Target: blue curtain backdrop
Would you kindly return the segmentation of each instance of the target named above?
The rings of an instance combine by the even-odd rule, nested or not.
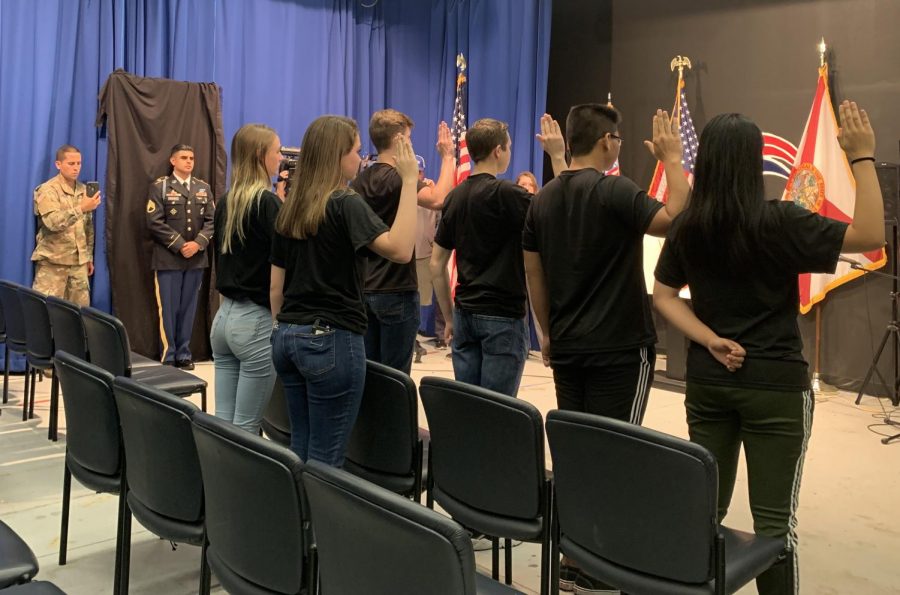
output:
[[[456,54],[463,51],[469,63],[469,123],[483,116],[509,121],[514,146],[508,178],[527,168],[541,178],[542,154],[533,136],[545,105],[548,66],[551,0],[225,0],[3,0],[0,4],[0,228],[2,235],[0,278],[31,284],[35,227],[32,209],[33,187],[55,175],[53,150],[65,142],[80,147],[83,159],[81,180],[98,179],[104,189],[107,144],[95,125],[98,92],[108,75],[118,67],[138,75],[220,84],[223,90],[223,115],[226,143],[243,123],[260,122],[275,127],[285,145],[298,145],[306,126],[321,113],[346,114],[360,121],[364,150],[371,149],[365,130],[371,112],[388,106],[407,112],[416,123],[412,136],[416,151],[426,158],[429,177],[436,177],[435,131],[439,122],[452,116]],[[92,305],[112,312],[103,232],[104,206],[98,209]]]

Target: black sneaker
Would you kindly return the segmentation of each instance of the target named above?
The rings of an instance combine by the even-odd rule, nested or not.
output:
[[[175,367],[185,370],[192,370],[195,368],[194,364],[191,359],[183,359],[175,361]]]
[[[561,591],[570,592],[574,591],[575,583],[580,571],[577,567],[561,564],[560,563],[559,576],[559,588]]]
[[[621,594],[619,590],[612,587],[603,582],[593,578],[579,570],[578,574],[575,580],[574,587],[574,595],[614,594]]]

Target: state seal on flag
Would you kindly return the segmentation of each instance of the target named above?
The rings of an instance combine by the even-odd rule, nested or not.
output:
[[[788,198],[796,204],[812,212],[818,212],[825,200],[825,194],[824,190],[825,184],[822,174],[812,163],[804,163],[795,167],[788,180],[786,186]]]

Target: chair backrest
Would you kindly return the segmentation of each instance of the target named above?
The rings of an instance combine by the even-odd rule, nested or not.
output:
[[[442,492],[457,500],[483,512],[521,519],[534,519],[543,515],[545,495],[543,489],[545,467],[543,420],[539,411],[530,403],[475,386],[442,378],[426,377],[420,382],[420,392],[431,435],[432,476],[437,495]]]
[[[18,289],[24,286],[5,280],[0,280],[0,302],[3,308],[6,327],[7,343],[18,347],[24,349],[26,342],[26,328],[21,304],[18,293]]]
[[[714,545],[717,529],[717,467],[713,456],[701,446],[666,434],[614,419],[572,411],[551,411],[548,416],[547,431],[554,467],[554,478],[561,542],[568,540],[594,555],[624,567],[670,580],[688,583],[702,583],[714,578]]]
[[[225,589],[230,592],[299,593],[304,583],[308,548],[307,520],[300,476],[303,464],[292,451],[212,416],[199,412],[193,416],[193,430],[205,486],[208,557],[211,568]]]
[[[113,391],[113,376],[104,370],[63,351],[58,350],[54,356],[55,373],[57,374],[66,412],[66,438],[67,456],[91,472],[112,477],[121,474],[122,465],[119,417]]]
[[[475,593],[475,565],[470,536],[459,524],[447,517],[346,472],[311,460],[304,469],[303,482],[309,502],[319,557],[320,579],[323,593],[342,593],[462,595]]]
[[[283,385],[280,377],[276,377],[271,396],[261,422],[262,429],[269,438],[281,445],[286,446],[290,445],[291,433],[290,422]]]
[[[406,374],[376,362],[367,361],[367,365],[364,391],[359,412],[349,440],[346,457],[349,462],[375,472],[399,475],[412,475],[418,434],[418,402],[415,382]]]
[[[130,499],[135,498],[154,514],[185,523],[197,523],[203,519],[203,484],[191,424],[191,416],[199,409],[190,402],[124,377],[117,377],[114,382],[115,399],[118,406],[124,447],[127,461],[126,472]]]
[[[91,307],[83,307],[81,311],[91,362],[106,370],[115,376],[131,376],[130,348],[126,330],[120,320],[111,315]]]
[[[54,341],[46,301],[46,295],[25,286],[17,288],[27,330],[26,337],[26,344],[29,356],[46,360],[52,359],[55,350]]]
[[[81,316],[81,310],[78,305],[63,299],[53,296],[47,296],[46,304],[53,335],[55,348],[66,352],[88,362],[85,332]]]

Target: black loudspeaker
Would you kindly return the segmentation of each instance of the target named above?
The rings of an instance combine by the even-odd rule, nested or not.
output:
[[[886,223],[890,223],[896,225],[900,222],[900,165],[894,163],[880,162],[875,165],[884,203],[884,215]]]

